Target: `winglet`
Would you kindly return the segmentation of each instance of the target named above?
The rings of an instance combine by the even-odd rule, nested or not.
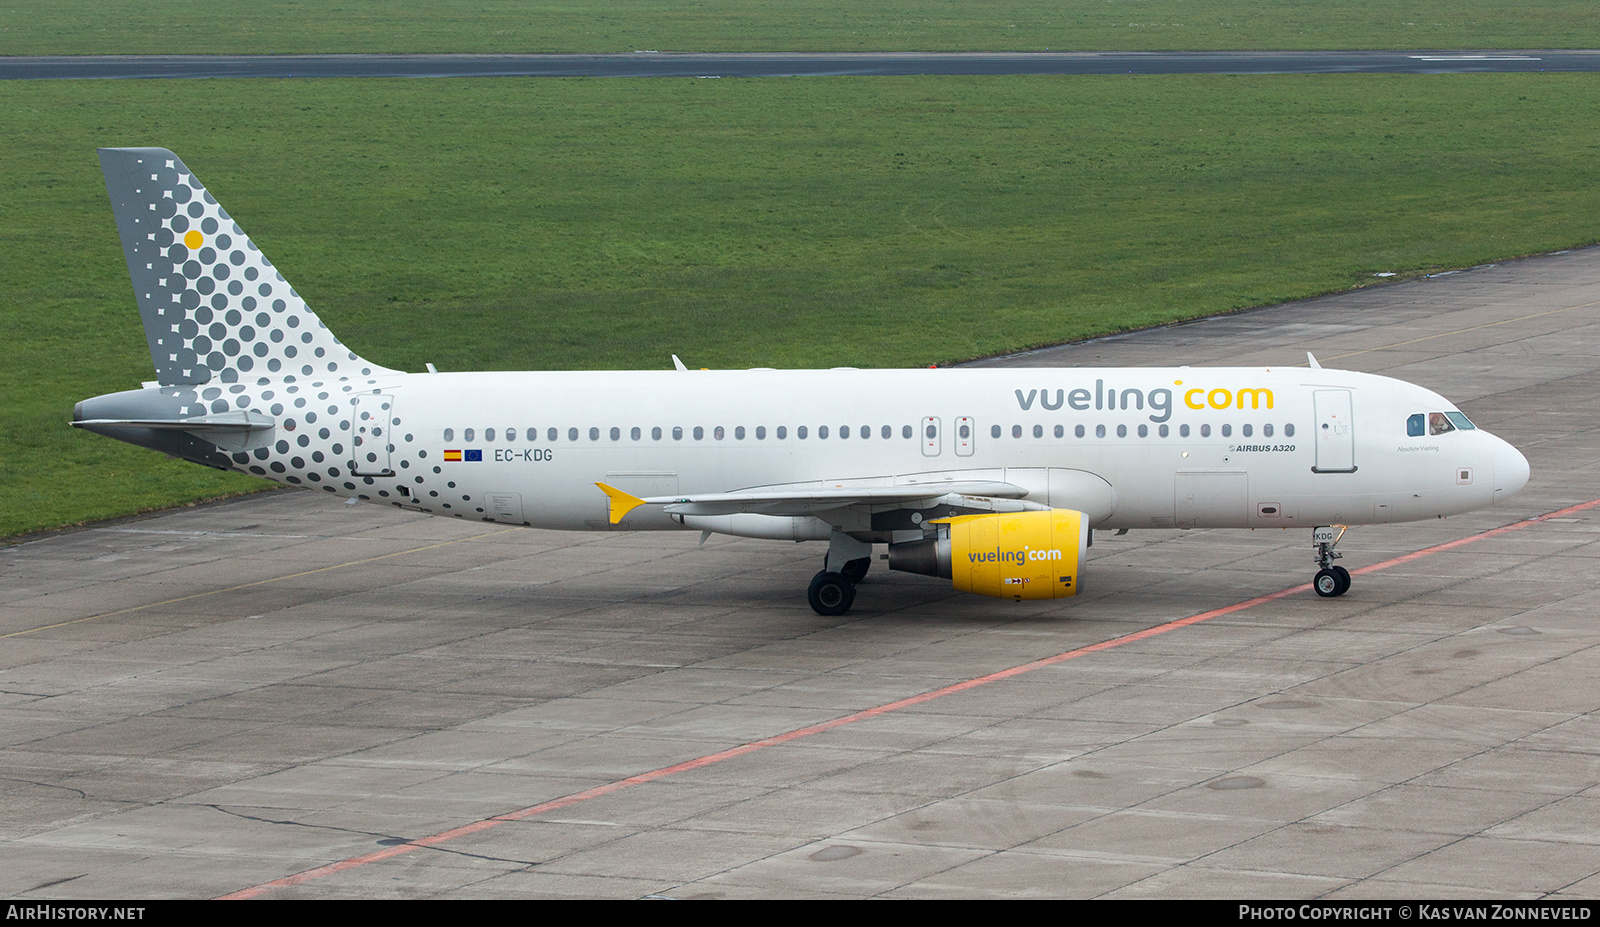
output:
[[[1311,369],[1321,369],[1321,365],[1310,351],[1307,351],[1307,358],[1308,364]]]
[[[609,485],[598,482],[594,484],[609,498],[609,515],[610,523],[614,525],[619,523],[629,512],[646,503],[641,499]]]
[[[688,369],[686,366],[676,354],[672,354],[671,358],[677,371],[685,371]]]

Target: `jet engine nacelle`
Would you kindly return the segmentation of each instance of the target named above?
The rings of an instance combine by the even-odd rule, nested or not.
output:
[[[931,522],[939,526],[938,537],[889,546],[889,568],[952,579],[955,589],[1001,598],[1026,599],[1051,599],[1075,595],[1081,587],[1081,575],[1089,542],[1089,516],[1077,510],[1053,509],[1042,511],[966,515]]]

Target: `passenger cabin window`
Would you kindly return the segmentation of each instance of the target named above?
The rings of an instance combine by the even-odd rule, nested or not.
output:
[[[466,428],[463,434],[464,441],[469,442],[473,442],[475,433],[473,428]]]
[[[451,428],[446,428],[443,433],[443,440],[446,442],[450,442],[454,440],[454,430]]]

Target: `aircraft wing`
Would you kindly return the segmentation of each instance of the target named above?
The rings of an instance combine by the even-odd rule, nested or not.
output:
[[[797,516],[856,505],[888,506],[924,502],[928,508],[943,496],[954,495],[1012,499],[1021,499],[1029,493],[1024,487],[1005,482],[982,480],[949,480],[887,485],[809,484],[803,487],[771,486],[719,493],[640,498],[602,483],[595,484],[610,498],[610,521],[615,525],[629,512],[642,505],[660,504],[668,514],[704,516],[749,513],[782,516]]]

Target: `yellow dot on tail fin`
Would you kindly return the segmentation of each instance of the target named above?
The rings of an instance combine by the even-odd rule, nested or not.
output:
[[[185,246],[191,250],[196,250],[203,244],[203,235],[197,230],[192,229],[185,234],[183,241]]]

